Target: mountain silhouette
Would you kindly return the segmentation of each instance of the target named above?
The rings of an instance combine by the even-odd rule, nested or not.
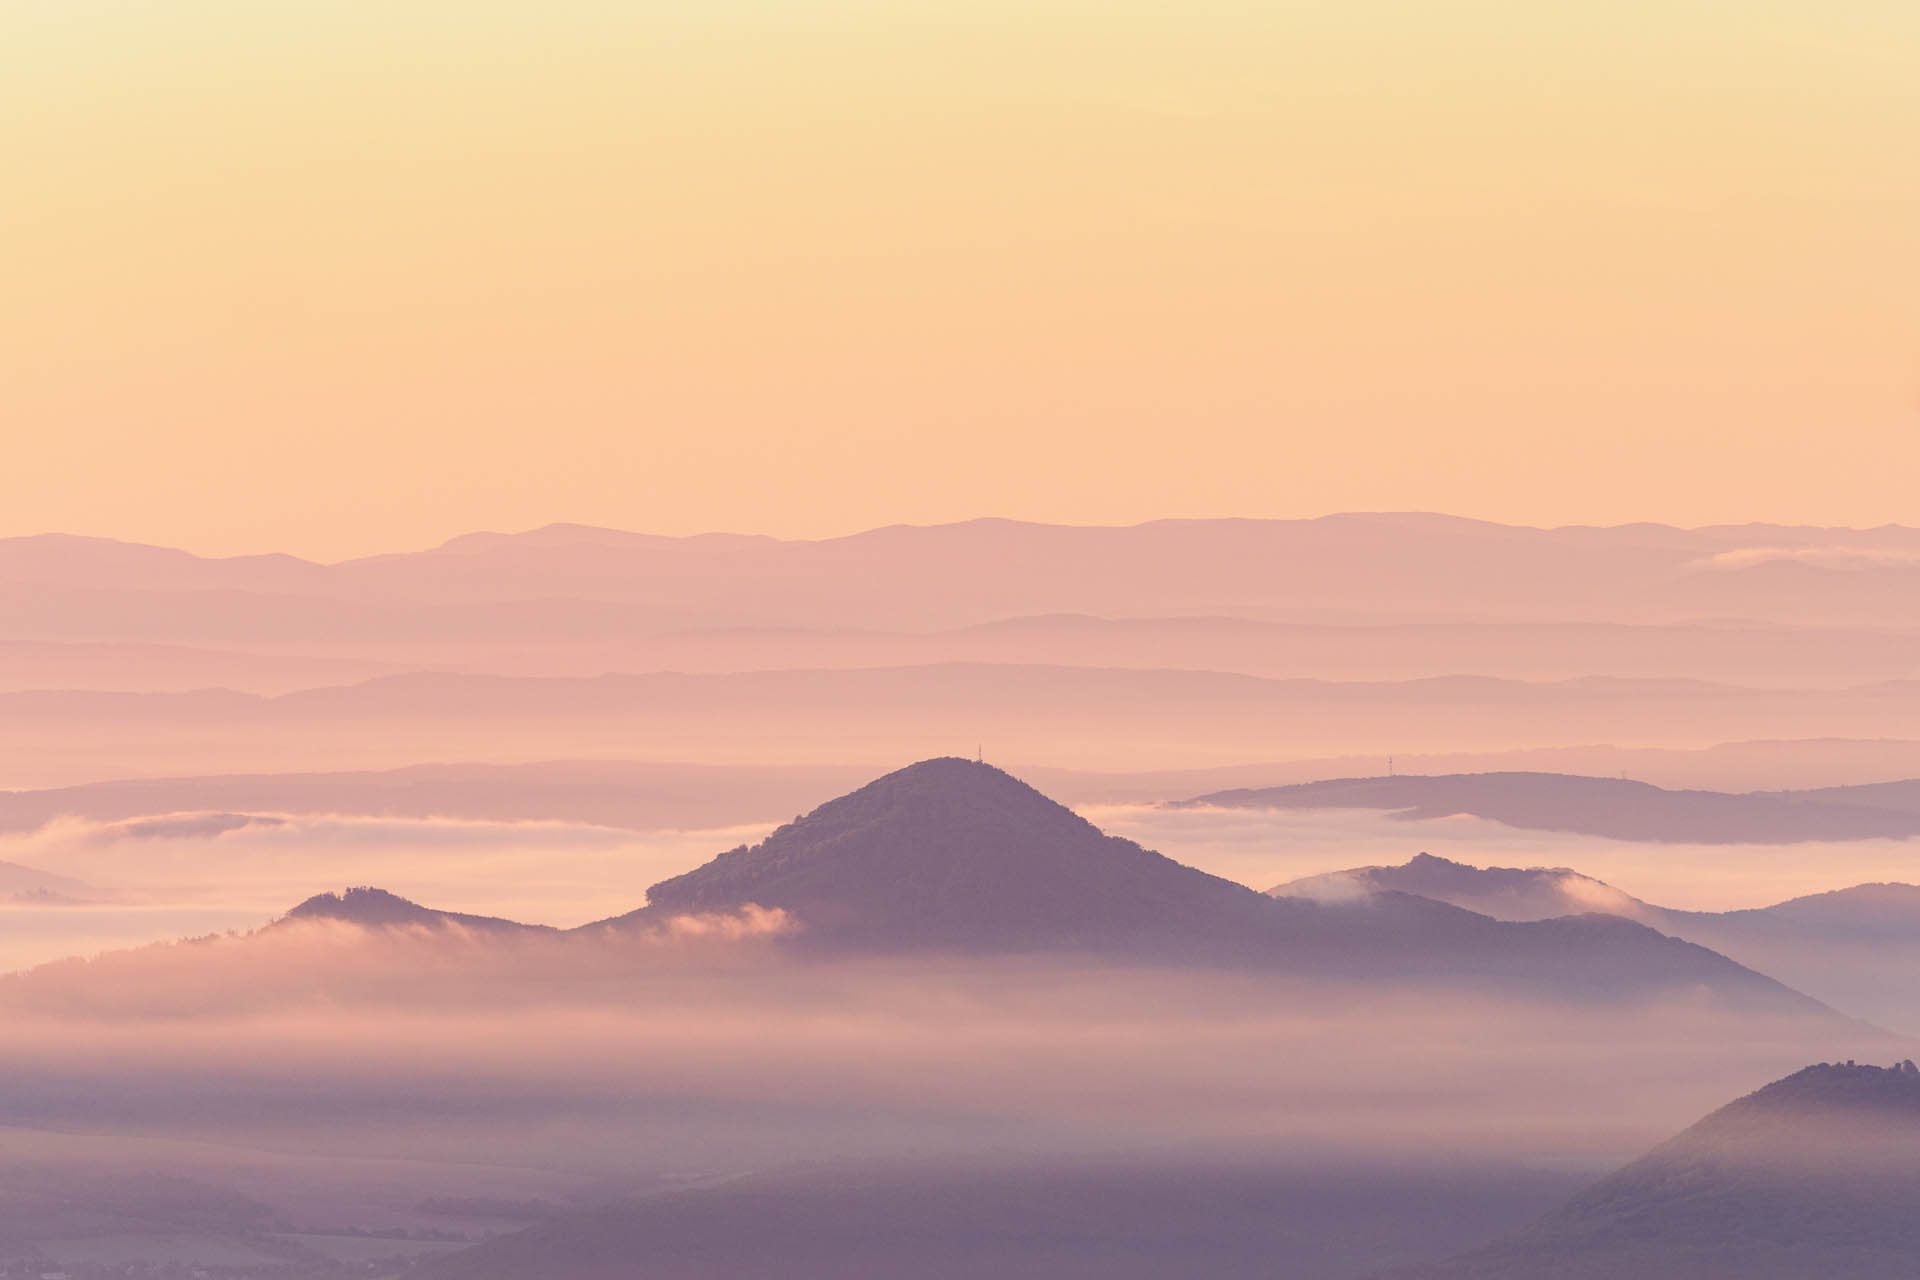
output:
[[[81,881],[12,862],[0,861],[0,901],[15,899],[27,902],[77,902],[97,900],[105,896],[101,891]]]
[[[723,853],[705,865],[651,887],[648,907],[626,919],[735,910],[749,903],[785,910],[802,920],[813,937],[841,944],[989,949],[1037,947],[1049,950],[1195,944],[1212,937],[1225,944],[1265,935],[1274,917],[1247,889],[1112,836],[998,768],[957,757],[924,761],[885,776],[776,830],[760,844]]]
[[[430,909],[379,888],[354,886],[341,893],[323,892],[298,904],[283,917],[281,923],[320,920],[343,921],[371,929],[424,928],[436,930],[459,929],[493,935],[555,931],[545,926],[521,924],[510,920]]]
[[[1273,897],[1341,901],[1388,893],[1413,894],[1503,920],[1532,921],[1596,912],[1622,916],[1672,933],[1671,925],[1695,913],[1675,912],[1648,904],[1604,882],[1568,868],[1477,867],[1422,852],[1400,866],[1364,866],[1288,881],[1267,891]]]
[[[1716,912],[1668,908],[1645,902],[1605,882],[1565,867],[1478,867],[1421,852],[1399,866],[1365,866],[1296,879],[1267,890],[1272,897],[1348,902],[1378,895],[1415,895],[1507,921],[1537,921],[1568,915],[1599,912],[1625,917],[1677,935],[1711,934],[1715,940],[1825,940],[1861,943],[1872,941],[1920,942],[1920,884],[1876,882],[1798,897],[1763,907]]]
[[[1705,992],[1739,1006],[1829,1014],[1820,1004],[1706,949],[1605,914],[1512,924],[1419,896],[1387,891],[1344,903],[1272,898],[1111,836],[1012,776],[980,762],[943,757],[909,766],[815,809],[750,847],[744,845],[650,889],[648,906],[589,928],[645,928],[675,916],[738,911],[750,906],[782,909],[801,926],[791,945],[820,954],[942,950],[966,953],[1083,953],[1141,962],[1196,961],[1316,975],[1488,981],[1588,999],[1629,999],[1665,991]]]
[[[1602,881],[1567,868],[1477,867],[1423,853],[1398,866],[1365,866],[1304,878],[1272,888],[1271,895],[1327,902],[1371,901],[1383,896],[1416,895],[1503,920],[1522,923],[1596,912],[1617,916],[1716,951],[1849,1012],[1889,1027],[1920,1028],[1920,1002],[1908,977],[1913,959],[1920,958],[1920,886],[1892,883],[1863,884],[1758,907],[1718,912],[1676,909],[1648,903]]]
[[[1841,788],[1807,792],[1728,793],[1700,790],[1670,790],[1639,781],[1539,772],[1492,772],[1488,773],[1345,778],[1266,788],[1238,788],[1196,797],[1172,806],[1286,809],[1380,809],[1409,821],[1471,815],[1517,828],[1585,834],[1632,841],[1704,843],[1789,843],[1818,840],[1903,839],[1920,834],[1920,815],[1909,783],[1880,788]]]
[[[1908,1280],[1920,1272],[1920,1074],[1910,1061],[1886,1068],[1848,1063],[1810,1066],[1715,1112],[1527,1228],[1471,1255],[1408,1275],[1424,1280],[1796,1280],[1825,1275],[1861,1280]]]
[[[674,623],[940,627],[1053,611],[1110,615],[1377,613],[1450,619],[1732,618],[1911,625],[1920,530],[1891,526],[1868,530],[1797,528],[1758,524],[1683,529],[1643,524],[1598,528],[1532,529],[1420,512],[1374,512],[1294,520],[1227,519],[1161,520],[1128,527],[1061,526],[987,518],[942,525],[885,527],[818,541],[705,533],[676,539],[563,523],[519,533],[472,532],[429,550],[318,564],[282,555],[205,558],[170,549],[63,534],[0,539],[0,598],[18,597],[49,639],[96,639],[108,621],[133,611],[146,638],[200,644],[226,635],[179,634],[178,602],[197,597],[203,617],[216,596],[353,606],[367,601],[435,604],[564,598],[645,603],[650,613]]]

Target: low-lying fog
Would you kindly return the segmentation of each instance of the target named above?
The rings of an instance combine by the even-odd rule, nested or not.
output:
[[[770,826],[642,833],[577,824],[258,815],[174,815],[112,824],[65,819],[28,834],[0,837],[0,859],[82,882],[86,889],[49,898],[0,899],[0,971],[116,948],[263,925],[315,893],[372,884],[435,908],[571,928],[644,904],[647,886],[694,867],[724,849],[761,838]]]
[[[1872,882],[1897,881],[1920,883],[1920,840],[1869,840],[1767,845],[1638,843],[1593,836],[1518,829],[1470,816],[1407,822],[1375,810],[1315,810],[1163,809],[1147,806],[1086,806],[1079,811],[1098,826],[1179,860],[1262,890],[1293,879],[1354,866],[1399,864],[1421,851],[1476,866],[1565,867],[1602,880],[1644,901],[1676,909],[1718,911],[1770,905],[1793,897]]]
[[[1654,1007],[1576,1008],[1411,986],[1345,985],[1239,974],[1032,960],[771,963],[763,939],[785,926],[764,918],[694,920],[653,936],[494,939],[421,930],[371,934],[335,921],[302,921],[253,936],[166,946],[0,978],[0,1121],[78,1132],[115,1132],[347,1155],[470,1161],[635,1176],[927,1147],[1089,1150],[1171,1144],[1329,1144],[1359,1150],[1600,1165],[1627,1155],[1723,1101],[1810,1060],[1893,1055],[1888,1037],[1826,1020],[1728,1013],[1680,996]]]
[[[200,815],[110,823],[67,822],[0,841],[0,859],[78,882],[97,902],[19,901],[0,916],[0,962],[10,966],[232,928],[242,933],[58,963],[0,979],[0,1155],[82,1168],[118,1151],[222,1185],[261,1185],[333,1222],[405,1222],[415,1202],[434,1195],[592,1196],[809,1160],[914,1152],[1074,1152],[1193,1148],[1541,1166],[1597,1171],[1624,1160],[1731,1098],[1812,1061],[1909,1057],[1913,1050],[1863,1025],[1726,1012],[1680,997],[1654,1007],[1573,1008],[1465,992],[1037,960],[774,962],[767,940],[790,926],[777,916],[693,918],[647,938],[537,935],[491,940],[458,930],[371,932],[316,919],[246,934],[317,891],[371,883],[439,908],[571,926],[638,906],[648,885],[761,835],[766,828],[640,833],[569,824]],[[1376,813],[1262,813],[1112,808],[1086,811],[1098,825],[1254,887],[1356,864],[1401,861],[1421,849],[1476,863],[1572,865],[1664,905],[1728,907],[1871,879],[1920,878],[1920,850],[1895,843],[1776,848],[1649,846],[1521,832],[1479,821],[1403,824]]]
[[[0,971],[125,946],[259,926],[316,892],[369,883],[436,908],[567,927],[614,915],[644,903],[646,887],[771,830],[769,824],[687,831],[631,831],[560,822],[501,822],[309,816],[174,815],[114,823],[62,820],[34,832],[0,837],[0,860],[84,883],[88,892],[0,900]],[[1358,865],[1401,863],[1421,850],[1475,865],[1570,867],[1662,907],[1715,911],[1766,905],[1792,897],[1876,881],[1920,881],[1920,841],[1878,840],[1789,845],[1643,844],[1513,828],[1471,817],[1407,823],[1372,810],[1277,811],[1164,809],[1132,805],[1081,807],[1093,823],[1192,865],[1261,890],[1292,879]]]

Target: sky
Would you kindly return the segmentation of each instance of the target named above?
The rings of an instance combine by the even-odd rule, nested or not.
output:
[[[1082,524],[1207,515],[1308,516],[1344,509],[1426,509],[1521,523],[1920,522],[1910,484],[1920,453],[1920,6],[1899,0],[1653,0],[1517,5],[1508,0],[1188,0],[700,0],[411,0],[8,0],[0,15],[0,368],[0,536],[62,529],[228,554],[279,549],[326,560],[562,520],[673,534],[725,529],[803,537],[990,515]]]

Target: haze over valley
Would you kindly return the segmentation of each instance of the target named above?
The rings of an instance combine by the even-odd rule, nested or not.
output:
[[[816,543],[656,539],[563,527],[330,566],[279,558],[227,561],[76,538],[0,541],[0,699],[12,730],[0,745],[0,1001],[8,1011],[1,1166],[52,1206],[0,1217],[7,1254],[86,1271],[186,1258],[229,1275],[332,1275],[366,1265],[429,1276],[956,1275],[1274,1275],[1347,1280],[1539,1238],[1568,1197],[1727,1101],[1817,1061],[1901,1062],[1920,1023],[1907,982],[1920,933],[1920,740],[1905,739],[1920,633],[1866,579],[1906,572],[1904,530],[1522,530],[1426,516],[1067,530],[990,521]]]

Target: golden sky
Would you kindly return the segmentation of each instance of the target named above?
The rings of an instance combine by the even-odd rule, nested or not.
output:
[[[988,514],[1073,522],[1415,507],[1531,523],[1768,519],[1865,524],[1920,517],[1920,6],[1908,0],[1320,0],[1021,0],[6,0],[0,22],[0,535],[62,529],[229,552],[281,549],[323,558],[430,544],[457,532],[570,520],[676,534],[718,528],[808,536]]]

